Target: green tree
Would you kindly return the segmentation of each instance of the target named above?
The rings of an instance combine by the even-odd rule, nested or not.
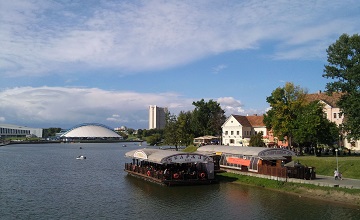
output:
[[[52,128],[43,129],[43,137],[45,138],[49,137],[53,137],[57,135],[55,134],[58,133],[61,131],[61,128],[57,128],[51,127]]]
[[[221,135],[221,125],[226,121],[225,111],[221,108],[220,104],[215,101],[211,100],[205,102],[203,98],[199,101],[191,103],[195,106],[195,108],[192,113],[192,127],[193,133],[195,137],[207,135]]]
[[[122,136],[124,140],[128,139],[129,135],[122,131],[118,131],[120,132],[116,132],[121,136]]]
[[[299,113],[295,122],[295,126],[296,128],[293,133],[294,137],[294,142],[303,145],[308,145],[312,146],[316,148],[318,144],[333,145],[336,140],[337,140],[339,132],[336,124],[328,120],[323,110],[324,109],[324,105],[317,101],[313,101],[304,106]]]
[[[357,34],[350,36],[346,34],[342,34],[334,44],[330,45],[327,51],[327,59],[328,63],[325,67],[323,77],[332,79],[332,82],[327,83],[326,88],[329,93],[338,92],[344,93],[337,104],[340,108],[345,117],[342,128],[345,133],[348,140],[360,140],[360,64],[360,36]]]
[[[249,146],[258,147],[264,147],[265,145],[264,141],[263,140],[263,134],[264,133],[260,132],[256,134],[251,136],[250,138],[249,145]]]
[[[161,142],[162,138],[160,133],[154,133],[156,134],[152,134],[151,136],[146,137],[146,140],[147,144],[148,144],[153,146],[159,144]]]
[[[190,111],[186,112],[183,112],[181,111],[178,116],[177,119],[177,131],[179,135],[179,140],[182,142],[179,144],[186,146],[191,145],[189,144],[193,143],[194,135],[192,134],[191,125],[191,118],[192,114]]]
[[[287,82],[283,88],[279,87],[272,92],[271,96],[267,97],[267,101],[270,105],[271,109],[264,115],[264,122],[267,128],[273,130],[275,136],[281,139],[286,137],[288,141],[289,146],[292,146],[292,139],[294,132],[296,128],[296,120],[300,112],[300,110],[305,104],[305,96],[308,92],[306,90],[294,85],[293,83]]]
[[[174,145],[176,149],[176,151],[178,151],[178,147],[180,143],[180,135],[178,131],[177,115],[171,115],[169,112],[166,118],[166,122],[164,136],[164,143],[170,145]]]

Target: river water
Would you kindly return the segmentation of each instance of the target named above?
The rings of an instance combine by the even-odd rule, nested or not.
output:
[[[213,185],[176,187],[166,187],[151,183],[129,176],[123,171],[124,163],[132,160],[123,156],[126,152],[140,147],[132,143],[126,143],[127,147],[122,147],[123,143],[113,143],[109,144],[37,144],[11,145],[0,147],[0,219],[153,219],[241,219],[360,219],[360,210],[352,207],[275,192],[259,188],[231,183],[221,183]],[[78,155],[85,155],[87,160],[75,160]]]

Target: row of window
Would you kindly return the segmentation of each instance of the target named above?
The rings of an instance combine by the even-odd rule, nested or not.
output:
[[[252,132],[250,131],[245,131],[242,133],[245,133],[244,136],[248,136],[251,135]],[[230,134],[230,135],[234,135],[234,131],[230,131]],[[240,135],[240,131],[236,131],[236,135]],[[225,135],[228,135],[229,133],[228,131],[225,131]],[[255,131],[254,133],[256,136],[257,132],[257,131]]]
[[[0,128],[0,134],[10,134],[21,135],[25,135],[30,134],[30,130],[22,130],[16,129],[4,128]]]
[[[342,118],[341,113],[333,113],[333,117],[334,119],[337,118],[338,115],[338,118]]]

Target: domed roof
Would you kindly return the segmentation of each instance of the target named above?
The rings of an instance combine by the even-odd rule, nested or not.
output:
[[[82,138],[86,137],[97,138],[121,138],[121,136],[109,128],[104,125],[100,124],[81,124],[83,125],[78,125],[61,135],[61,137],[77,137]]]

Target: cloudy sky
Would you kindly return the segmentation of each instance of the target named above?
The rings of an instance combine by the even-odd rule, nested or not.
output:
[[[148,105],[167,106],[172,114],[195,109],[191,102],[211,99],[219,102],[227,114],[263,114],[269,106],[265,99],[275,88],[284,86],[285,82],[292,82],[313,93],[324,89],[328,80],[322,77],[327,54],[326,49],[344,33],[352,35],[360,32],[360,2],[356,0],[328,1],[244,0],[228,1],[194,0],[184,1],[146,0],[142,1],[98,0],[12,0],[0,2],[0,123],[46,128],[51,127],[69,128],[80,123],[96,122],[112,127],[148,128]]]

